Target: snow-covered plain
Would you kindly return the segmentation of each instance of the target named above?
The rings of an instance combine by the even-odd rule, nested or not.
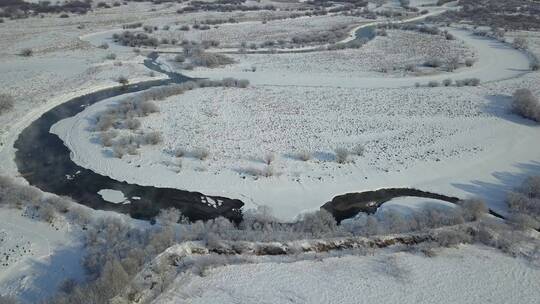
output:
[[[223,24],[216,27],[212,27],[208,30],[202,30],[192,29],[188,31],[174,30],[156,32],[158,38],[176,39],[181,42],[184,39],[200,42],[206,40],[214,40],[219,41],[222,47],[239,47],[242,42],[259,44],[268,41],[289,40],[293,37],[299,35],[308,35],[326,31],[333,31],[337,29],[347,28],[355,24],[367,21],[361,17],[345,16],[331,16],[300,17],[299,18],[268,21],[264,23],[260,21],[249,21],[238,23],[233,23]]]
[[[256,86],[245,89],[231,88],[210,88],[198,89],[158,102],[161,112],[142,119],[142,130],[160,130],[165,141],[158,146],[143,146],[139,155],[113,158],[107,148],[102,147],[92,130],[95,115],[114,104],[118,99],[106,100],[89,107],[76,116],[60,122],[51,128],[73,152],[72,157],[79,165],[116,179],[138,184],[180,188],[241,199],[249,205],[271,205],[279,217],[289,219],[305,210],[316,209],[335,195],[383,187],[410,186],[462,196],[485,194],[460,186],[479,178],[488,179],[495,170],[521,170],[515,166],[518,161],[533,166],[540,152],[540,147],[534,145],[522,150],[523,145],[534,141],[538,134],[538,126],[511,114],[508,96],[493,97],[495,92],[500,92],[501,83],[497,82],[494,87],[378,89],[332,88]],[[334,149],[342,147],[352,150],[359,143],[365,146],[365,156],[351,156],[349,164],[337,164]],[[202,161],[189,155],[190,151],[202,148],[210,151],[210,157]],[[272,176],[262,178],[268,168],[262,159],[271,152],[276,158],[271,164]],[[303,151],[311,152],[314,158],[305,162],[298,159],[297,154]],[[504,211],[503,198],[490,201],[493,208]],[[186,156],[177,159],[172,152],[178,148],[186,149]]]
[[[540,278],[540,270],[532,267],[523,260],[510,257],[492,249],[470,245],[452,249],[442,249],[436,257],[430,258],[417,254],[405,253],[383,254],[372,256],[351,256],[287,263],[264,263],[226,266],[208,270],[203,276],[188,274],[179,276],[173,284],[172,288],[153,302],[157,304],[182,303],[212,303],[337,303],[347,304],[370,303],[493,303],[535,303],[540,296],[538,285]]]
[[[467,46],[462,40],[446,40],[443,36],[424,34],[412,31],[388,30],[388,36],[378,36],[361,48],[330,51],[318,51],[307,54],[303,53],[280,53],[271,55],[265,54],[240,54],[230,55],[238,64],[223,67],[222,70],[229,72],[250,71],[254,68],[262,74],[271,73],[288,73],[310,75],[333,75],[339,78],[346,78],[352,75],[375,76],[380,77],[403,76],[407,74],[414,76],[416,72],[406,72],[405,69],[408,65],[412,65],[421,70],[424,63],[428,60],[436,58],[445,64],[453,58],[459,58],[463,61],[468,58],[474,59],[475,55],[472,49]],[[417,73],[432,74],[440,72],[428,69]],[[449,78],[453,73],[448,73]],[[245,75],[248,77],[252,72]],[[386,71],[385,75],[380,73]]]
[[[437,75],[428,75],[413,77],[388,77],[382,74],[365,73],[366,69],[362,56],[363,52],[373,53],[369,56],[374,62],[367,67],[376,67],[384,58],[384,52],[378,58],[376,48],[372,48],[369,44],[377,44],[377,40],[381,43],[386,40],[377,38],[371,41],[365,46],[367,51],[360,50],[311,52],[296,54],[248,55],[238,58],[240,63],[219,68],[197,68],[192,71],[184,71],[185,74],[192,77],[220,79],[224,77],[232,77],[249,79],[252,84],[262,85],[348,87],[377,88],[396,88],[413,86],[417,83],[426,85],[428,81],[436,81],[441,82],[449,77],[455,80],[467,78],[478,78],[483,82],[487,82],[506,79],[519,76],[527,72],[529,67],[529,60],[525,53],[517,51],[507,44],[483,37],[474,36],[472,32],[458,29],[448,29],[457,39],[462,41],[476,56],[477,60],[472,68],[462,68],[453,73],[441,73]],[[391,42],[397,49],[393,51],[391,46],[385,48],[394,55],[387,60],[395,64],[399,60],[405,60],[404,56],[398,55],[402,47]],[[431,53],[435,55],[440,53],[434,44],[431,51],[422,50],[420,57],[426,56]],[[256,72],[252,71],[251,66],[257,67]],[[430,37],[436,44],[437,38]],[[414,58],[419,55],[409,54]],[[336,60],[336,67],[331,63]],[[404,55],[409,53],[403,50]],[[260,70],[257,65],[261,66]]]
[[[523,55],[503,44],[464,34],[459,37],[477,51],[479,62],[472,68],[459,70],[451,75],[385,79],[367,74],[354,50],[334,52],[312,52],[274,65],[261,63],[256,73],[243,71],[244,67],[251,67],[250,56],[239,57],[239,65],[211,71],[193,71],[220,78],[233,76],[251,79],[256,85],[249,89],[204,89],[162,101],[162,113],[145,118],[144,127],[167,131],[166,143],[154,150],[143,148],[141,156],[121,160],[100,158],[97,165],[83,153],[76,153],[74,159],[116,178],[146,184],[177,187],[240,198],[250,207],[259,204],[271,205],[279,217],[288,219],[305,210],[316,209],[336,194],[388,186],[412,186],[458,196],[482,195],[496,211],[505,210],[504,194],[526,176],[540,172],[538,137],[539,126],[509,113],[509,97],[516,88],[530,88],[538,95],[539,74],[524,75],[528,63]],[[291,263],[267,263],[232,266],[210,270],[205,277],[187,275],[178,278],[171,290],[158,299],[157,303],[254,303],[296,302],[389,303],[456,303],[534,303],[538,298],[539,269],[490,249],[473,246],[464,246],[457,249],[444,250],[432,259],[406,253],[361,257],[349,257]],[[0,51],[0,79],[6,91],[17,98],[14,111],[1,116],[0,173],[20,177],[15,166],[13,143],[22,129],[52,107],[80,95],[115,85],[118,76],[127,74],[132,82],[154,79],[141,64],[142,59],[129,48],[112,46],[107,50],[96,48],[123,24],[144,20],[145,24],[186,24],[201,18],[231,16],[247,21],[259,20],[258,14],[288,14],[283,11],[177,14],[175,10],[185,4],[157,4],[131,2],[123,7],[92,11],[83,16],[73,15],[67,19],[53,17],[6,20],[0,27],[3,47]],[[0,252],[16,253],[10,263],[0,267],[0,294],[19,295],[26,303],[36,303],[55,292],[60,282],[67,278],[82,279],[84,274],[80,261],[83,251],[67,226],[52,226],[21,215],[19,210],[5,210],[0,209]],[[100,156],[103,148],[87,144],[90,134],[74,121],[67,121],[56,127],[73,151],[85,149]],[[479,77],[484,83],[478,88],[452,88],[392,90],[388,89],[448,78]],[[353,157],[354,162],[338,165],[332,160],[335,145],[351,145],[357,142],[366,143],[365,157]],[[210,159],[200,162],[188,156],[179,160],[169,156],[170,149],[179,145],[193,148],[205,145],[212,151]],[[318,147],[313,160],[302,163],[286,154],[298,147],[286,142],[288,135],[302,145]],[[248,174],[264,168],[260,156],[276,146],[275,176],[256,178]],[[382,209],[413,209],[443,202],[402,198],[386,203]],[[281,130],[283,136],[268,136],[274,143],[258,142],[256,136],[272,134],[271,129]],[[122,199],[114,189],[104,189],[104,197],[118,202]],[[28,58],[15,55],[24,47],[31,47],[36,55]],[[88,115],[115,100],[109,100],[88,109],[80,117]],[[285,7],[298,3],[262,0],[261,5],[268,3]],[[302,125],[292,124],[286,114],[302,116]],[[326,86],[335,92],[331,96],[309,86]],[[244,151],[236,152],[234,136],[243,136],[240,145]],[[332,67],[330,57],[341,53],[344,60],[334,58],[339,65]],[[118,53],[117,61],[103,59],[109,53]],[[327,136],[315,139],[314,126]],[[378,8],[399,7],[398,0]],[[435,2],[423,0],[413,1],[413,5]],[[78,127],[72,130],[64,129],[70,122]],[[538,51],[539,39],[530,44]],[[163,126],[165,118],[175,124]],[[97,219],[105,213],[91,212]],[[357,64],[347,68],[347,59]],[[305,59],[310,57],[316,62],[310,65]],[[223,136],[209,137],[213,131]],[[144,170],[133,169],[139,163]],[[315,110],[328,112],[314,115]]]
[[[29,303],[35,303],[54,294],[60,283],[67,278],[81,280],[84,275],[84,271],[81,264],[82,252],[79,241],[77,240],[78,234],[73,232],[70,225],[60,219],[56,223],[51,224],[36,220],[21,210],[15,209],[0,208],[0,295],[17,295]]]

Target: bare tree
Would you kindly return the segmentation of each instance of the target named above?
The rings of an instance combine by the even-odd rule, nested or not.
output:
[[[335,154],[335,158],[338,163],[342,164],[346,163],[350,161],[349,154],[350,156],[350,152],[345,148],[341,147],[334,149]]]
[[[0,94],[0,115],[12,110],[14,106],[14,99],[11,95],[5,94]]]

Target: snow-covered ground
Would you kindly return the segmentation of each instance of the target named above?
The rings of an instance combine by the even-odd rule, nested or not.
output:
[[[473,36],[468,32],[453,30],[458,42],[436,41],[440,45],[424,51],[422,38],[412,46],[398,35],[418,35],[391,30],[389,38],[378,37],[363,49],[299,54],[234,55],[240,63],[214,70],[196,69],[190,76],[249,78],[255,85],[247,89],[211,88],[197,90],[159,102],[161,112],[143,119],[143,129],[163,131],[164,143],[156,147],[143,147],[140,155],[117,159],[108,157],[101,146],[92,141],[87,119],[116,100],[102,101],[54,128],[72,150],[74,161],[97,172],[137,184],[167,186],[242,199],[250,207],[263,204],[271,206],[278,217],[288,220],[307,210],[316,209],[335,195],[384,187],[410,186],[457,196],[480,195],[497,211],[505,211],[504,193],[521,182],[525,176],[540,173],[539,126],[510,113],[510,96],[516,88],[529,88],[540,95],[538,74],[525,74],[529,64],[525,55],[493,40]],[[97,47],[124,24],[144,20],[144,24],[176,27],[207,18],[237,18],[243,24],[225,25],[207,32],[191,31],[192,39],[223,38],[224,43],[261,41],[326,29],[338,24],[363,22],[355,17],[319,17],[261,23],[261,16],[286,16],[287,11],[175,13],[186,3],[132,3],[62,19],[55,16],[5,21],[0,27],[0,82],[4,85],[0,93],[8,93],[16,97],[15,110],[0,116],[0,173],[19,177],[15,164],[13,144],[21,130],[51,108],[77,96],[116,85],[118,76],[127,75],[131,82],[162,78],[151,76],[133,50],[111,44],[107,51]],[[539,297],[540,272],[523,261],[483,247],[465,246],[455,249],[443,249],[433,259],[405,252],[364,257],[350,256],[313,261],[228,266],[209,270],[204,277],[183,273],[156,303],[253,303],[326,303],[330,302],[351,303],[434,303],[534,303]],[[71,226],[60,222],[52,225],[32,219],[18,210],[0,208],[0,295],[19,295],[25,302],[36,303],[54,293],[64,278],[83,279],[84,272],[79,260],[84,253]],[[471,48],[479,61],[471,68],[462,68],[454,73],[416,77],[373,76],[383,57],[391,64],[406,64],[409,57],[419,62],[428,56],[448,56],[448,50],[464,55]],[[412,88],[415,82],[478,77],[483,83],[477,88]],[[401,198],[386,203],[380,212],[391,209],[409,212],[432,205],[451,206],[436,200]],[[365,156],[352,156],[350,163],[336,164],[334,148],[351,148],[360,143],[366,146]],[[174,158],[169,152],[178,147],[191,151],[203,147],[210,151],[209,159],[202,161],[189,156]],[[123,194],[112,188],[99,191],[108,202],[128,203]],[[250,175],[269,172],[261,160],[269,153],[275,154],[270,178]],[[305,162],[295,159],[296,152],[311,151],[314,158]],[[293,7],[299,3],[262,0],[260,4]],[[524,33],[538,38],[530,43],[537,55],[540,48],[538,33]],[[23,57],[17,55],[24,48],[32,48],[35,56]],[[399,6],[399,1],[389,1],[378,10]],[[93,218],[105,217],[106,212],[92,211]],[[427,0],[412,0],[413,5],[433,3]],[[117,60],[105,60],[105,55],[117,54]],[[253,66],[257,66],[257,72],[245,72]],[[376,48],[383,52],[376,59]],[[130,221],[142,226],[149,223]]]
[[[67,278],[81,280],[84,274],[81,263],[81,253],[80,242],[76,239],[79,235],[73,232],[70,225],[61,221],[51,224],[36,220],[21,210],[15,209],[0,208],[0,295],[17,295],[29,303],[36,303],[45,298],[54,294],[59,284]]]
[[[399,253],[370,256],[348,256],[290,263],[263,263],[244,265],[233,265],[207,270],[204,276],[188,274],[179,276],[170,289],[152,303],[164,304],[169,303],[308,303],[423,303],[535,303],[540,296],[538,285],[540,278],[540,270],[532,267],[522,260],[510,257],[492,249],[468,245],[453,249],[443,249],[433,259],[412,253]]]
[[[425,84],[432,80],[440,82],[448,78],[456,79],[471,78],[477,78],[484,82],[506,79],[519,76],[528,71],[529,61],[525,54],[514,49],[510,46],[492,39],[475,36],[469,31],[454,29],[448,29],[451,33],[473,50],[478,59],[472,68],[464,68],[450,74],[446,73],[435,75],[412,77],[388,77],[384,75],[375,75],[362,73],[366,69],[362,63],[363,58],[355,59],[354,56],[361,56],[364,50],[354,50],[333,52],[323,51],[319,54],[311,52],[298,54],[278,54],[261,56],[257,55],[246,55],[239,63],[219,68],[197,68],[192,71],[184,71],[187,76],[219,79],[226,77],[244,78],[250,80],[252,84],[263,85],[286,85],[342,87],[391,88],[413,86],[417,83]],[[375,54],[368,56],[376,61],[368,66],[371,67],[377,66],[377,62],[385,60],[383,53],[378,60]],[[377,43],[377,39],[368,43],[368,51],[376,52],[375,48],[370,48],[369,44]],[[346,60],[352,60],[350,66],[344,68]],[[337,60],[336,72],[331,60]],[[252,71],[251,66],[257,67],[256,72]],[[398,49],[393,52],[398,52],[402,49]],[[408,51],[403,50],[404,55]],[[257,65],[261,66],[260,70]]]
[[[116,179],[137,184],[179,188],[241,199],[248,204],[272,206],[279,217],[289,219],[306,210],[318,208],[335,195],[383,187],[412,186],[459,196],[487,195],[480,190],[467,185],[475,180],[492,181],[494,172],[502,170],[512,172],[526,170],[515,166],[520,162],[534,172],[540,146],[527,144],[538,138],[539,127],[510,113],[509,97],[500,94],[511,94],[516,87],[533,87],[538,78],[533,75],[521,79],[498,82],[481,87],[384,89],[322,88],[290,86],[256,86],[245,89],[231,88],[210,88],[198,89],[158,102],[161,112],[142,118],[142,130],[157,130],[163,133],[164,142],[157,146],[144,146],[139,155],[114,158],[95,138],[98,134],[91,132],[95,115],[115,103],[118,99],[106,100],[89,107],[76,116],[62,121],[52,128],[73,152],[72,158],[80,165]],[[335,160],[335,149],[341,147],[353,150],[358,143],[365,146],[365,156],[351,156],[351,162],[339,165]],[[271,165],[272,177],[252,176],[265,174],[269,168],[262,159],[271,152],[276,158]],[[190,156],[190,152],[202,148],[209,150],[210,157],[203,161]],[[504,196],[488,201],[494,209],[504,211]],[[305,162],[298,159],[297,154],[304,151],[311,152],[313,158]],[[187,155],[176,159],[173,150],[183,148]]]
[[[212,26],[209,30],[202,30],[192,29],[188,31],[182,31],[175,28],[168,31],[158,31],[155,36],[160,38],[175,39],[181,41],[185,39],[200,42],[206,40],[216,40],[220,42],[222,47],[239,47],[242,42],[259,44],[267,41],[290,40],[293,36],[310,35],[326,31],[333,31],[337,29],[347,28],[352,25],[367,21],[361,17],[345,16],[330,16],[325,16],[303,17],[291,19],[287,19],[268,21],[264,23],[261,21],[250,21],[238,23],[233,23],[223,24],[216,27]]]
[[[422,69],[422,65],[428,60],[436,58],[441,61],[444,65],[453,58],[458,58],[463,62],[466,58],[475,59],[475,53],[462,40],[446,40],[444,36],[424,34],[412,31],[390,30],[387,36],[378,36],[361,48],[330,51],[322,51],[307,53],[280,53],[271,55],[265,54],[240,54],[230,55],[238,64],[222,67],[223,73],[235,73],[245,71],[251,71],[244,76],[249,78],[251,74],[272,75],[278,73],[286,75],[290,73],[294,75],[328,75],[328,78],[335,77],[339,79],[362,76],[366,77],[371,76],[379,77],[402,76],[408,73],[404,70],[408,65],[412,65],[417,69]],[[420,72],[432,74],[438,72],[431,69]],[[453,73],[447,73],[447,77],[453,77]],[[416,73],[411,71],[408,75],[413,75]],[[257,69],[256,73],[252,72],[253,68]],[[382,70],[388,73],[381,74]]]

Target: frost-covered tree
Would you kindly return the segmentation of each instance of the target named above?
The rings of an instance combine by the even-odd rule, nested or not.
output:
[[[524,50],[528,48],[528,41],[523,37],[516,37],[513,41],[512,45],[517,49],[521,49]]]
[[[477,220],[488,212],[489,210],[486,205],[486,204],[482,199],[476,198],[469,199],[463,200],[458,203],[463,211],[463,215],[466,220]]]
[[[162,209],[161,209],[159,213],[155,218],[158,223],[162,225],[170,225],[178,223],[187,223],[188,219],[182,215],[182,213],[178,209],[170,207],[172,208]]]
[[[514,111],[524,117],[535,120],[535,121],[540,122],[540,100],[535,96],[533,94],[529,89],[519,89],[514,92],[512,106]]]

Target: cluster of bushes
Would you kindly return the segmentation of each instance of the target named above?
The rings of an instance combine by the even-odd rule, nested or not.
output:
[[[183,94],[186,91],[201,87],[231,87],[246,88],[250,83],[246,80],[239,80],[232,78],[224,78],[223,80],[217,81],[207,80],[189,81],[184,83],[152,88],[138,95],[134,98],[126,99],[121,101],[115,106],[98,114],[96,118],[95,130],[99,132],[99,137],[104,147],[112,147],[113,156],[121,158],[127,154],[132,155],[138,154],[138,149],[143,145],[156,145],[162,142],[162,138],[160,132],[150,132],[148,133],[136,132],[141,126],[139,118],[148,116],[153,113],[159,112],[159,108],[154,101],[161,100],[171,96]],[[129,131],[127,132],[119,132],[120,130]]]
[[[243,0],[239,1],[231,0],[226,1],[217,1],[213,2],[197,1],[192,1],[186,6],[176,11],[178,14],[189,13],[193,12],[206,11],[226,12],[241,11],[273,10],[276,10],[276,6],[272,5],[257,6],[253,5],[245,5]]]
[[[355,218],[343,221],[342,226],[346,231],[355,235],[369,236],[374,235],[404,233],[460,224],[480,219],[488,210],[484,202],[478,199],[472,199],[459,202],[459,207],[445,209],[433,208],[429,208],[410,214],[404,215],[403,213],[391,210],[374,215],[361,214]]]
[[[129,31],[124,31],[122,34],[115,33],[112,37],[114,41],[121,44],[125,46],[138,47],[142,46],[157,47],[160,43],[158,39],[154,37],[152,37],[145,33],[136,33]]]
[[[530,69],[533,71],[537,71],[540,70],[540,61],[536,55],[532,54],[531,55]]]
[[[26,2],[22,0],[5,0],[0,3],[0,17],[14,19],[26,18],[30,16],[35,16],[47,13],[58,13],[62,14],[69,13],[84,14],[91,10],[91,1],[86,1],[72,0],[60,3],[53,4],[49,1],[31,2]]]
[[[325,251],[342,248],[350,243],[350,247],[370,246],[367,240],[346,238],[356,236],[372,236],[380,234],[420,231],[450,225],[454,225],[481,218],[486,209],[480,201],[468,201],[452,211],[430,209],[416,215],[408,217],[396,212],[383,212],[380,216],[366,215],[352,220],[339,226],[330,213],[323,210],[304,214],[294,223],[283,223],[274,218],[270,209],[262,206],[254,210],[246,211],[240,224],[234,224],[224,218],[217,218],[206,222],[198,221],[192,224],[176,209],[162,210],[155,219],[156,225],[150,228],[143,229],[131,226],[117,218],[103,218],[93,223],[88,229],[84,240],[87,253],[83,262],[89,278],[88,282],[78,285],[68,279],[66,285],[54,299],[54,303],[90,303],[87,299],[95,299],[94,303],[107,303],[112,297],[132,299],[140,297],[142,290],[151,290],[140,286],[133,279],[147,265],[151,266],[144,271],[152,271],[142,275],[152,277],[151,282],[158,290],[164,290],[173,280],[179,271],[186,271],[181,266],[189,266],[202,275],[205,268],[216,264],[215,256],[208,253],[225,254],[223,264],[231,263],[225,258],[230,254],[241,254],[282,255],[297,247],[298,253],[306,250]],[[461,242],[473,242],[472,231],[457,228],[441,231],[434,231],[431,237],[423,238],[410,238],[409,247],[414,247],[425,241],[442,246],[453,246]],[[172,245],[196,240],[198,243],[186,243],[190,251],[202,253],[199,260],[195,257],[185,261],[179,260],[170,255],[161,263],[153,259]],[[386,243],[381,239],[378,246],[390,246],[391,242]],[[343,238],[334,244],[330,238]],[[302,244],[291,243],[296,240],[301,240]],[[308,240],[326,239],[313,242]]]
[[[276,174],[275,173],[272,163],[275,159],[275,154],[271,153],[262,157],[262,160],[265,165],[263,168],[257,168],[251,167],[243,169],[241,173],[249,175],[256,177],[270,177]],[[334,161],[340,164],[344,164],[348,163],[352,161],[352,156],[363,156],[365,151],[363,144],[359,144],[350,149],[343,147],[337,147],[334,151]],[[294,159],[305,162],[310,160],[313,158],[313,154],[309,151],[305,150],[302,150],[298,152],[291,155]]]
[[[125,29],[134,29],[139,28],[143,26],[143,23],[139,22],[135,22],[137,23],[132,23],[123,25],[122,28]]]
[[[227,23],[238,23],[238,20],[233,17],[231,17],[227,19],[222,19],[218,18],[214,19],[208,19],[200,21],[200,24],[213,25],[217,25]]]
[[[29,57],[33,56],[33,50],[29,48],[25,48],[20,51],[19,55],[25,57]]]
[[[118,7],[122,5],[122,3],[118,1],[114,1],[116,2],[113,2],[112,6],[108,4],[109,3],[103,2],[98,2],[97,5],[98,8],[111,8],[113,6],[116,7]],[[124,2],[124,4],[127,4],[127,2]]]
[[[121,136],[117,130],[121,129],[134,131],[140,128],[141,124],[138,118],[146,116],[159,111],[157,106],[152,100],[139,99],[123,100],[115,107],[107,110],[99,114],[96,119],[95,129],[101,133],[99,135],[103,146],[112,147],[114,157],[122,158],[126,154],[134,155],[138,153],[138,148],[142,145],[155,145],[161,143],[161,136],[158,132],[132,134],[125,136]]]
[[[290,41],[294,44],[299,44],[322,43],[333,43],[340,40],[341,38],[345,36],[346,32],[346,27],[337,28],[327,31],[322,31],[318,33],[314,33],[293,36]]]
[[[475,64],[474,63],[474,59],[470,58],[465,59],[464,61],[459,58],[460,57],[455,56],[450,58],[444,62],[441,59],[437,58],[431,58],[427,60],[424,62],[424,66],[429,67],[435,68],[439,68],[444,66],[445,68],[448,72],[452,72],[459,68],[460,66],[464,65],[468,67],[470,67]]]
[[[512,105],[515,112],[524,117],[540,122],[540,101],[530,90],[526,89],[519,89],[514,92]]]
[[[89,209],[77,206],[67,199],[45,196],[38,190],[32,187],[19,185],[9,178],[0,177],[0,205],[39,210],[40,218],[49,221],[60,214],[83,227],[83,238],[85,253],[82,263],[87,274],[85,282],[78,282],[71,278],[66,278],[57,294],[46,303],[97,303],[123,303],[127,300],[133,301],[139,297],[143,289],[162,291],[183,269],[181,265],[197,266],[201,270],[212,265],[215,257],[211,253],[235,256],[241,254],[280,255],[309,251],[322,252],[347,248],[402,246],[400,250],[419,250],[432,257],[434,253],[433,249],[442,246],[452,246],[462,243],[479,242],[502,250],[513,255],[521,254],[522,249],[518,246],[524,235],[515,232],[499,220],[484,216],[489,211],[480,199],[461,200],[455,208],[428,208],[418,212],[405,214],[390,210],[380,212],[375,215],[362,214],[338,225],[332,215],[324,210],[303,214],[293,223],[284,223],[277,220],[268,207],[261,206],[254,210],[246,210],[241,223],[235,224],[222,217],[205,222],[199,221],[191,223],[175,208],[162,210],[156,217],[152,226],[133,225],[118,216],[91,217]],[[540,214],[540,177],[530,177],[517,192],[509,197],[510,210],[515,213],[533,215],[537,221]],[[188,251],[201,254],[202,261],[191,259],[192,263],[168,257],[164,263],[152,263],[158,255],[179,242],[193,247]],[[149,276],[152,288],[138,288],[132,283],[146,264],[155,275]],[[512,217],[512,223],[530,228],[530,219]],[[401,233],[396,238],[375,236],[390,234]],[[194,240],[198,243],[184,243]],[[402,233],[415,233],[409,236]],[[116,301],[109,301],[116,297]]]
[[[478,86],[480,83],[480,79],[476,78],[465,78],[467,79],[455,80],[454,85],[458,87],[469,86]],[[441,86],[441,83],[433,80],[434,81],[429,81],[427,84],[428,87],[437,87]],[[450,86],[454,83],[452,83],[452,79],[446,79],[442,81],[442,85],[446,87]],[[420,83],[416,83],[415,86],[417,87],[421,87]]]
[[[449,40],[453,39],[447,31],[441,31],[438,27],[419,24],[405,23],[383,23],[376,26],[380,29],[397,29],[407,31],[416,31],[422,33],[433,35],[441,35],[445,37]]]
[[[75,204],[68,198],[51,195],[47,195],[34,187],[20,184],[8,177],[0,175],[0,206],[23,210],[25,214],[31,214],[36,218],[45,222],[52,224],[60,217],[64,218],[78,224],[84,228],[90,221],[90,213],[88,209]]]
[[[510,192],[507,199],[511,215],[510,220],[521,228],[525,229],[530,228],[538,230],[540,229],[540,176],[529,176],[516,191]]]
[[[189,62],[186,62],[182,67],[185,69],[190,69],[194,66],[200,66],[207,67],[211,68],[229,64],[234,63],[233,59],[222,54],[216,53],[205,52],[205,49],[211,46],[218,46],[220,42],[213,40],[211,41],[204,41],[200,44],[192,41],[182,41],[181,45],[183,46],[183,55],[177,56],[175,57],[175,61],[179,62],[183,62],[189,59]]]
[[[8,112],[12,110],[14,106],[14,97],[8,94],[0,94],[0,115],[1,115]]]
[[[459,0],[458,5],[462,8],[459,10],[451,10],[431,19],[444,22],[456,22],[467,21],[479,26],[489,26],[493,28],[500,28],[502,27],[513,30],[532,30],[540,28],[540,3],[526,0],[514,0],[510,1],[502,0]]]
[[[202,51],[194,53],[190,57],[192,65],[212,68],[233,63],[235,63],[233,59],[224,55],[217,53],[211,53]]]

